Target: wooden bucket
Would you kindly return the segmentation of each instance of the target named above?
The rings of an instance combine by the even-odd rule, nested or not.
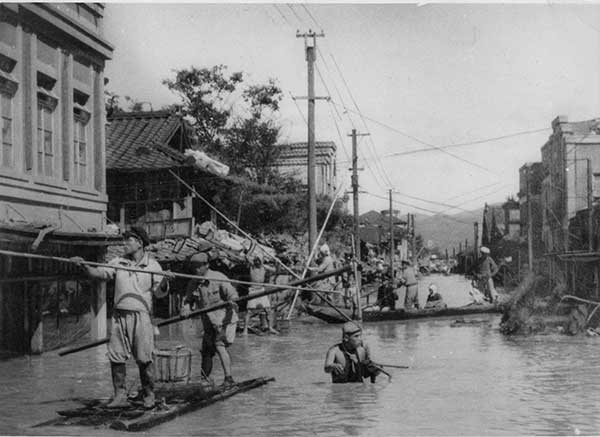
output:
[[[192,350],[183,346],[178,346],[172,349],[155,349],[153,352],[153,360],[155,379],[156,382],[180,382],[182,381],[189,382],[191,375]]]

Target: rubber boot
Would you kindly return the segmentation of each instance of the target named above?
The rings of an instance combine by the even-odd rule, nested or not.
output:
[[[111,402],[107,404],[107,408],[120,408],[127,407],[130,405],[127,398],[126,387],[125,385],[126,381],[126,363],[115,363],[111,362],[111,369],[114,391],[114,396]]]
[[[138,363],[138,365],[142,387],[143,398],[144,404],[144,408],[148,409],[152,409],[155,405],[154,384],[154,380],[153,367],[151,362],[149,363]]]

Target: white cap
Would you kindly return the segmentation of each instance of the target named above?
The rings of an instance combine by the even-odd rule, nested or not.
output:
[[[329,254],[329,248],[327,244],[326,243],[324,244],[320,247],[320,251],[325,254]]]
[[[490,252],[489,248],[488,248],[484,246],[483,245],[480,249],[481,252],[487,254],[491,253]]]

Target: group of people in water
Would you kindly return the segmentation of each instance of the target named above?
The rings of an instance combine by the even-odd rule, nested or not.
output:
[[[112,260],[104,267],[92,267],[78,256],[71,259],[90,278],[101,281],[114,280],[114,301],[108,353],[111,369],[114,395],[107,407],[121,408],[129,404],[128,394],[125,389],[126,362],[132,356],[138,364],[142,389],[139,393],[139,399],[146,408],[153,408],[155,403],[152,359],[155,331],[151,318],[153,297],[164,297],[168,295],[174,274],[163,270],[145,249],[151,241],[143,228],[133,227],[124,234],[124,254]],[[203,376],[209,377],[212,372],[214,355],[219,357],[223,370],[225,387],[236,385],[231,372],[231,359],[228,350],[235,340],[238,318],[238,292],[229,279],[222,273],[211,269],[208,253],[196,253],[189,261],[192,273],[199,277],[189,280],[180,312],[185,318],[193,311],[225,303],[224,308],[201,314],[203,329],[201,356]],[[331,348],[327,353],[324,370],[332,375],[332,382],[358,382],[368,378],[372,381],[384,370],[370,359],[368,347],[361,340],[362,329],[356,322],[347,322],[342,328],[342,341]],[[396,297],[395,286],[406,287],[405,308],[419,308],[417,270],[405,259],[398,272],[392,277],[381,276],[379,304],[394,309]],[[486,294],[491,301],[498,301],[492,278],[499,268],[489,256],[489,249],[481,247],[482,257],[478,276],[486,288]],[[268,331],[275,333],[269,298],[258,298],[250,301],[246,312],[244,334],[248,331],[249,316],[259,310],[266,318]],[[269,269],[260,257],[248,259],[251,283],[264,285]],[[313,269],[317,274],[335,270],[335,263],[326,244],[320,247],[320,264]],[[443,299],[435,287],[430,285],[426,306],[443,304]],[[330,278],[320,287],[332,287],[336,279]],[[251,294],[259,291],[261,287],[250,289]]]

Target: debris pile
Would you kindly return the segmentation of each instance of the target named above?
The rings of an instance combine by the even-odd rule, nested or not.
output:
[[[530,273],[519,286],[506,304],[499,330],[506,335],[519,335],[557,333],[562,333],[573,335],[585,332],[589,335],[598,335],[596,329],[600,322],[600,312],[596,310],[600,305],[596,302],[565,294],[566,286],[564,282],[559,282],[551,288],[547,278]]]

